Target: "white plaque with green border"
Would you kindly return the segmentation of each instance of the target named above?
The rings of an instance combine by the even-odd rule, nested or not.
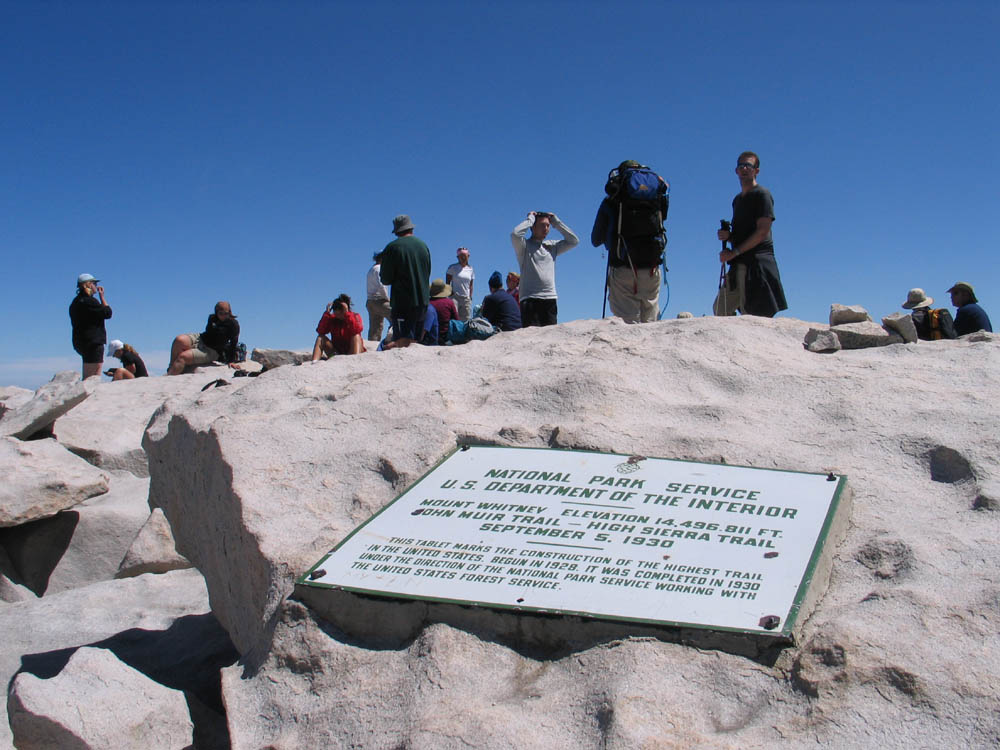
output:
[[[466,447],[452,453],[386,507],[353,532],[298,581],[303,585],[388,597],[653,624],[789,637],[801,609],[847,482],[840,476],[578,451],[495,447]]]

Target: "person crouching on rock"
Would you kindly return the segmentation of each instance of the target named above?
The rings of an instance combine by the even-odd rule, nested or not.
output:
[[[333,301],[329,303],[316,329],[318,335],[316,339],[312,355],[312,361],[318,361],[324,356],[359,354],[366,351],[362,337],[363,323],[361,316],[351,310],[351,298],[346,294],[342,294]]]
[[[145,364],[134,348],[116,339],[108,343],[107,355],[117,358],[122,361],[122,366],[117,368],[111,368],[104,373],[111,376],[115,381],[147,377],[148,373]]]
[[[219,301],[215,307],[215,312],[209,316],[204,333],[179,334],[173,342],[171,350],[171,363],[167,371],[167,375],[181,375],[188,366],[206,365],[218,361],[228,364],[232,368],[236,368],[237,350],[240,332],[240,327],[228,301]]]

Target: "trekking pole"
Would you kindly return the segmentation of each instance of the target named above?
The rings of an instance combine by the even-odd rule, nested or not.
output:
[[[720,271],[719,294],[723,309],[728,310],[727,298],[728,294],[728,286],[726,282],[726,263],[722,261]],[[731,224],[724,219],[720,221],[720,229],[729,232],[731,231]],[[722,240],[722,252],[728,250],[727,245],[727,241]]]

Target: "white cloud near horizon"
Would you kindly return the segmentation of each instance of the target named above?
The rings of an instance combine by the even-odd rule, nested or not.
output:
[[[51,380],[56,373],[68,370],[81,372],[81,361],[79,357],[37,357],[10,361],[0,361],[0,386],[15,386],[35,390]],[[166,372],[169,356],[169,350],[156,350],[145,353],[140,353],[150,375],[161,375]],[[103,370],[106,369],[119,361],[106,356]]]

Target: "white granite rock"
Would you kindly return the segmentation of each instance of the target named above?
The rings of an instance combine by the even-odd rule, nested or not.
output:
[[[78,515],[71,541],[49,576],[46,593],[53,593],[115,578],[122,558],[126,553],[135,537],[148,518],[148,478],[140,478],[124,473],[111,478],[108,493],[84,502],[65,513]]]
[[[281,367],[236,392],[214,391],[169,401],[151,422],[144,444],[150,455],[151,498],[171,522],[179,550],[205,573],[215,612],[245,656],[243,667],[225,670],[224,690],[234,748],[328,746],[436,748],[585,747],[951,747],[994,748],[1000,726],[1000,652],[994,642],[1000,629],[1000,553],[996,514],[988,512],[1000,474],[1000,344],[995,340],[941,342],[940,346],[871,348],[832,358],[816,358],[801,346],[808,322],[747,316],[626,325],[618,321],[583,321],[510,333],[461,347],[405,349],[369,357],[337,358],[321,367]],[[539,652],[497,640],[488,610],[468,629],[429,622],[413,641],[397,647],[348,637],[287,596],[296,577],[456,446],[463,442],[617,452],[770,468],[843,473],[854,489],[852,525],[834,560],[830,587],[802,629],[802,640],[769,662],[649,639],[602,640],[589,646]],[[391,611],[402,602],[385,604],[385,629],[393,627]]]
[[[881,326],[871,321],[835,325],[829,329],[839,338],[842,349],[858,349],[885,346],[894,343],[902,343],[902,337],[886,330]]]
[[[149,573],[162,573],[171,570],[182,569],[191,567],[191,563],[176,551],[174,538],[168,522],[161,509],[156,508],[149,514],[148,518],[135,537],[120,564],[115,578],[124,578]]]
[[[0,421],[0,436],[10,436],[26,439],[55,422],[58,418],[86,399],[97,382],[91,381],[81,382],[79,373],[72,371],[65,371],[55,375],[50,382],[38,389],[32,399],[6,413]]]
[[[855,323],[871,321],[870,315],[866,309],[860,306],[847,306],[839,304],[832,304],[829,316],[829,324],[832,326],[850,323]]]
[[[256,347],[250,355],[250,359],[261,364],[264,370],[270,370],[280,366],[299,364],[310,360],[312,355],[312,350],[306,350],[262,349]]]
[[[3,420],[4,415],[21,406],[31,400],[34,395],[34,391],[16,386],[0,386],[0,420]]]
[[[6,480],[0,484],[0,528],[13,526],[53,515],[78,504],[89,498],[107,492],[109,475],[71,453],[52,439],[25,441],[3,436],[0,440],[0,475]]]
[[[173,377],[152,377],[95,384],[89,398],[57,421],[53,428],[59,442],[94,465],[104,469],[126,471],[140,477],[148,477],[148,467],[145,454],[141,446],[142,436],[152,415],[166,399],[185,394],[197,394],[208,383],[220,377],[230,380],[234,371],[229,368],[210,367],[185,375]],[[238,385],[242,380],[237,379],[231,385]]]
[[[907,313],[896,312],[882,318],[882,325],[887,330],[899,334],[905,343],[915,343],[918,339],[916,328],[911,315]]]
[[[131,750],[135,748],[173,750],[191,745],[193,727],[183,693],[160,685],[120,661],[108,649],[80,648],[71,657],[62,672],[50,679],[40,679],[28,673],[18,674],[11,687],[8,707],[15,745],[20,748],[91,748],[95,750]]]
[[[17,672],[28,663],[40,660],[51,652],[99,643],[126,632],[136,637],[144,630],[151,634],[169,629],[190,616],[202,616],[210,609],[202,577],[195,570],[173,572],[156,576],[147,575],[124,580],[103,582],[45,597],[0,606],[0,674],[0,682],[6,686]],[[0,703],[0,747],[11,747],[12,737],[7,715],[6,700]],[[179,663],[183,655],[170,648],[165,655]]]
[[[803,344],[806,349],[811,352],[822,353],[831,353],[841,350],[840,340],[834,331],[828,329],[810,328],[805,335]]]

